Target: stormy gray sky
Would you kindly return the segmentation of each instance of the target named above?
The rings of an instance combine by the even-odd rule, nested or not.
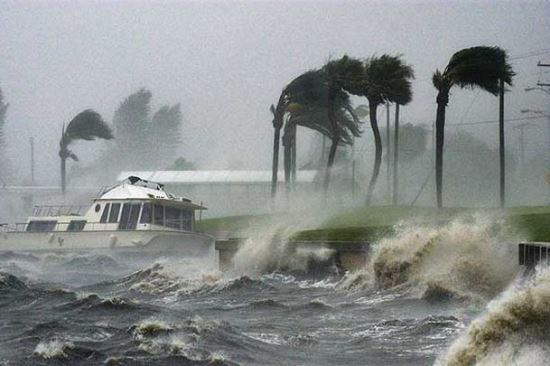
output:
[[[400,53],[416,70],[413,102],[403,110],[403,120],[414,123],[431,123],[435,115],[435,94],[430,79],[435,68],[443,68],[451,55],[460,48],[479,45],[495,45],[507,49],[517,74],[514,87],[507,95],[507,118],[521,117],[520,108],[549,109],[548,96],[538,92],[525,93],[524,88],[535,84],[538,80],[550,82],[550,74],[535,66],[539,60],[550,62],[550,1],[430,1],[276,1],[159,2],[145,1],[2,1],[0,5],[0,85],[10,106],[7,124],[10,157],[19,169],[28,170],[28,138],[33,135],[41,152],[38,157],[39,177],[53,182],[57,180],[57,151],[61,125],[84,108],[95,108],[110,122],[114,111],[124,98],[142,86],[153,92],[153,107],[181,102],[184,116],[182,155],[196,161],[204,168],[223,168],[239,159],[248,168],[268,168],[271,157],[272,133],[269,105],[275,103],[283,86],[302,71],[320,66],[329,59],[346,54],[361,58],[384,53]],[[498,100],[485,93],[453,90],[448,111],[448,123],[497,119]],[[492,143],[496,143],[496,124],[470,129]],[[82,151],[91,152],[99,144],[80,144]],[[82,163],[90,162],[94,154],[84,154]],[[366,130],[365,139],[371,138],[370,131]]]

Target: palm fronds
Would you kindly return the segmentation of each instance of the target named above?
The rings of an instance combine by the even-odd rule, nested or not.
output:
[[[398,103],[402,105],[409,103],[412,99],[411,80],[414,79],[414,72],[411,66],[404,63],[400,55],[394,56],[385,54],[381,56],[374,56],[366,60],[364,67],[364,92],[371,103],[380,104],[386,101]]]
[[[494,95],[499,94],[499,82],[501,79],[510,86],[512,83],[512,78],[515,74],[512,69],[511,65],[507,62],[507,56],[505,51],[498,47],[479,46],[461,50],[455,53],[451,58],[444,72],[449,81],[454,85],[462,87],[478,87]]]
[[[90,109],[88,109],[78,114],[72,119],[64,130],[60,142],[60,151],[59,153],[62,158],[70,158],[76,161],[78,160],[77,156],[67,148],[74,140],[85,140],[89,141],[94,140],[97,138],[109,140],[113,138],[112,130],[111,129],[98,113]]]

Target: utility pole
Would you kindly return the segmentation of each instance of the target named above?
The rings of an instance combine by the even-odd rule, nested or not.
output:
[[[524,129],[530,125],[527,123],[523,123],[513,128],[515,130],[519,130],[520,132],[519,138],[520,150],[520,156],[522,167],[523,165],[525,160],[524,141]]]
[[[35,185],[34,184],[34,163],[35,165],[34,158],[34,138],[32,137],[31,136],[29,140],[30,144],[30,161],[31,179],[31,186]]]
[[[503,207],[505,206],[505,147],[504,124],[504,80],[500,78],[499,113],[499,144],[500,166],[500,206]]]
[[[395,103],[395,116],[394,139],[393,172],[393,192],[392,203],[394,206],[397,205],[398,193],[398,166],[399,132],[399,103]]]

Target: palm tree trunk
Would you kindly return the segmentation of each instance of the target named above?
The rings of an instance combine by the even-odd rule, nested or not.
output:
[[[445,116],[446,106],[448,102],[448,91],[440,90],[437,97],[436,131],[436,150],[435,154],[436,184],[437,207],[441,209],[443,205],[442,194],[443,161],[444,134],[445,120]]]
[[[65,195],[66,189],[66,159],[65,157],[61,157],[61,187],[63,196]]]
[[[504,81],[500,78],[500,84],[499,107],[499,144],[500,166],[500,206],[503,207],[505,206],[505,147],[504,124]]]
[[[375,160],[374,164],[373,173],[370,180],[367,192],[366,204],[368,207],[371,203],[374,190],[377,179],[379,174],[381,162],[382,152],[382,145],[380,133],[377,123],[377,104],[373,103],[369,103],[369,115],[370,119],[371,127],[373,131],[375,146]]]
[[[331,170],[334,163],[336,151],[337,151],[338,143],[338,139],[333,138],[328,157],[327,166],[327,168],[325,174],[324,186],[325,196],[327,195],[328,190],[330,182],[331,174]]]
[[[271,195],[274,199],[276,195],[277,186],[278,174],[279,154],[280,134],[280,128],[274,128],[274,138],[273,153],[272,174],[272,178]]]
[[[284,163],[285,187],[285,191],[288,197],[290,190],[291,161],[291,137],[289,131],[285,126],[285,132],[283,136],[284,158]]]
[[[331,171],[334,161],[339,139],[340,139],[340,136],[335,114],[334,107],[334,102],[336,95],[336,91],[329,87],[328,98],[328,104],[327,108],[328,116],[332,131],[332,142],[328,158],[327,164],[327,168],[325,171],[324,187],[325,199],[327,198],[331,175]]]
[[[292,147],[291,156],[291,176],[292,186],[295,187],[296,179],[296,172],[297,168],[296,163],[296,158],[297,150],[296,152],[297,134],[297,126],[293,124],[292,131],[292,140],[291,149]]]
[[[394,151],[393,160],[393,192],[392,203],[394,206],[397,205],[398,191],[398,148],[399,140],[398,142],[399,136],[399,105],[397,102],[395,105],[395,116],[394,139],[394,148],[393,153]]]

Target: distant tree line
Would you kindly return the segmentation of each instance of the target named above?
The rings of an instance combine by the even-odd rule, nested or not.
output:
[[[162,169],[173,163],[177,158],[177,153],[181,140],[181,130],[182,118],[180,104],[161,106],[151,117],[151,105],[152,93],[146,89],[141,89],[126,98],[120,105],[116,111],[113,118],[114,134],[115,138],[114,143],[105,158],[115,158],[119,166],[127,170],[138,169]]]

